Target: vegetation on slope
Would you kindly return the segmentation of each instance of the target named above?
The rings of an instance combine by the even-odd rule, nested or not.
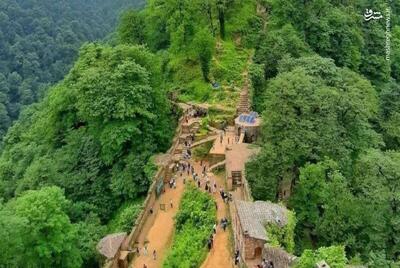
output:
[[[397,186],[400,175],[398,168],[400,164],[398,157],[400,147],[398,131],[399,97],[398,63],[399,45],[399,4],[391,1],[392,17],[392,49],[389,62],[385,54],[385,19],[368,22],[363,20],[362,15],[367,5],[384,14],[387,7],[387,1],[296,1],[289,3],[283,0],[265,0],[264,5],[268,18],[268,30],[260,34],[250,72],[253,88],[252,96],[254,108],[263,115],[264,125],[262,129],[262,151],[256,160],[247,165],[247,176],[255,198],[276,201],[286,191],[292,191],[287,204],[295,210],[298,221],[296,228],[296,253],[301,254],[304,249],[340,244],[345,245],[347,256],[359,259],[364,263],[392,265],[399,260],[398,235],[398,198],[400,190]]]
[[[149,160],[150,156],[157,152],[168,148],[174,128],[165,92],[160,88],[160,74],[156,58],[142,46],[113,46],[90,44],[81,49],[79,59],[67,77],[50,91],[47,97],[40,103],[29,108],[23,116],[10,130],[5,139],[5,145],[0,160],[0,195],[6,201],[13,198],[18,202],[20,194],[27,190],[33,190],[55,185],[65,190],[65,195],[71,202],[67,212],[70,220],[74,223],[82,223],[97,217],[101,224],[106,224],[115,212],[124,202],[137,199],[147,193],[154,165]],[[89,241],[97,241],[98,236],[92,236]]]
[[[41,99],[49,86],[62,79],[69,70],[77,56],[79,48],[84,42],[102,39],[113,30],[120,9],[144,4],[142,0],[129,1],[125,0],[93,0],[85,1],[71,0],[62,2],[49,0],[1,0],[0,6],[0,142],[13,121],[17,119],[21,110],[24,107]]]

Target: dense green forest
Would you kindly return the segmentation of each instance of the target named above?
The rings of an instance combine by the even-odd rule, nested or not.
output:
[[[24,107],[41,99],[49,85],[61,80],[71,67],[72,63],[76,59],[78,50],[83,42],[101,39],[112,32],[115,27],[118,15],[124,8],[143,5],[143,0],[130,1],[126,0],[99,0],[81,1],[77,0],[63,1],[39,0],[1,0],[0,5],[0,140]]]
[[[355,262],[368,262],[373,267],[394,267],[400,256],[399,240],[400,230],[399,219],[400,195],[400,90],[399,63],[400,47],[399,2],[391,1],[391,49],[390,60],[386,60],[386,19],[365,21],[363,17],[365,8],[372,7],[386,15],[387,1],[294,1],[290,4],[280,0],[265,1],[269,15],[268,32],[261,34],[256,48],[252,70],[254,108],[263,114],[262,153],[246,167],[254,198],[276,201],[289,192],[288,205],[295,210],[298,221],[296,232],[297,254],[301,253],[304,249],[337,244],[345,245],[348,256]]]
[[[6,134],[0,158],[0,234],[7,239],[1,240],[0,263],[6,266],[58,267],[96,266],[95,244],[105,233],[129,229],[130,224],[119,217],[134,218],[155,170],[150,156],[168,149],[176,124],[176,114],[166,96],[174,95],[180,100],[221,104],[233,109],[240,93],[236,89],[243,86],[243,71],[249,69],[253,109],[263,115],[261,154],[246,166],[248,179],[255,199],[279,201],[285,188],[290,194],[285,203],[296,212],[295,250],[298,255],[306,251],[304,262],[328,251],[340,251],[344,245],[347,256],[352,262],[367,263],[372,267],[394,267],[400,256],[400,56],[400,3],[392,1],[390,62],[385,59],[386,19],[365,21],[362,13],[370,7],[385,13],[388,1],[380,0],[339,1],[335,0],[288,1],[282,0],[149,0],[145,9],[124,12],[114,33],[107,42],[86,44],[81,47],[77,60],[64,79],[46,91],[46,86],[61,79],[74,59],[74,52],[84,40],[93,40],[110,31],[101,12],[116,12],[118,4],[107,3],[105,10],[93,0],[78,5],[96,5],[96,10],[78,9],[93,15],[81,16],[94,19],[79,30],[71,24],[80,16],[52,14],[56,22],[41,32],[53,32],[52,37],[77,40],[72,47],[69,41],[46,49],[47,41],[39,41],[46,54],[34,46],[36,38],[19,42],[22,63],[1,58],[4,77],[0,76],[3,106],[0,110],[3,133],[22,106],[41,100],[23,110],[19,118]],[[23,22],[7,19],[7,12],[1,12],[0,23],[8,21],[10,29],[6,34],[24,32]],[[23,64],[24,57],[31,57],[29,50],[36,53],[37,74],[32,79],[32,67]],[[27,6],[33,17],[48,17]],[[214,90],[209,83],[218,81],[222,90]],[[339,245],[335,248],[324,250],[329,245]],[[0,53],[10,58],[15,54]],[[35,25],[33,19],[25,25]],[[23,20],[30,16],[18,16]]]

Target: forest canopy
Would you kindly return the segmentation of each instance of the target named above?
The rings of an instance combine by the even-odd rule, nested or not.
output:
[[[115,26],[119,12],[124,8],[142,5],[144,1],[140,0],[129,1],[125,0],[93,0],[85,1],[73,0],[65,1],[39,0],[2,0],[0,4],[0,141],[13,121],[18,118],[19,113],[24,107],[41,99],[46,92],[48,87],[60,80],[67,74],[77,56],[78,49],[84,42],[102,39],[112,32]]]
[[[0,196],[6,201],[19,203],[26,190],[35,190],[56,186],[62,189],[58,194],[69,200],[70,204],[63,208],[65,221],[90,229],[96,234],[88,238],[90,245],[81,245],[80,256],[86,264],[94,257],[94,244],[104,232],[102,225],[107,224],[123,203],[140,198],[146,193],[155,168],[149,157],[168,148],[173,131],[174,125],[165,93],[160,86],[160,73],[156,57],[142,46],[129,46],[123,45],[112,47],[107,45],[89,44],[81,47],[79,59],[65,79],[50,90],[48,96],[41,102],[28,108],[7,134],[3,151],[0,160]],[[86,255],[82,255],[86,247],[90,251]],[[24,243],[21,252],[25,252]]]
[[[396,58],[399,52],[399,3],[391,2],[392,21],[391,54],[386,56],[386,19],[367,22],[363,17],[363,12],[368,5],[384,13],[387,7],[387,1],[295,1],[290,4],[282,0],[268,0],[264,2],[269,15],[269,31],[260,34],[251,71],[253,86],[253,108],[262,113],[263,121],[261,145],[262,150],[255,160],[247,164],[247,176],[255,198],[274,201],[283,200],[295,211],[298,221],[296,228],[296,250],[299,255],[305,250],[344,244],[347,256],[376,267],[394,267],[400,256],[397,239],[399,232],[397,217],[399,189],[397,185],[400,179],[398,154],[400,149],[398,116],[400,104],[399,99],[399,84]]]

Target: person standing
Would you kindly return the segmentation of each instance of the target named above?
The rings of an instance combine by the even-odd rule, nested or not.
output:
[[[146,256],[147,256],[148,250],[147,249],[147,245],[145,245],[143,251],[143,255]]]
[[[170,199],[170,207],[173,208],[173,201],[174,200]]]

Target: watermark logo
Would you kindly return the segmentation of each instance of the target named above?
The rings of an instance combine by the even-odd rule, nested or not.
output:
[[[375,12],[371,9],[366,9],[364,15],[364,17],[365,21],[376,20],[382,19],[383,17],[381,13],[382,12]]]
[[[391,49],[391,9],[389,5],[386,9],[386,28],[385,35],[386,39],[385,46],[386,58],[385,56],[386,61],[390,61]]]
[[[390,61],[391,51],[391,10],[390,5],[392,0],[388,0],[388,5],[385,11],[385,57],[386,61]],[[379,20],[383,18],[383,16],[381,12],[376,12],[371,9],[366,9],[364,13],[364,20],[367,21],[375,20]]]

